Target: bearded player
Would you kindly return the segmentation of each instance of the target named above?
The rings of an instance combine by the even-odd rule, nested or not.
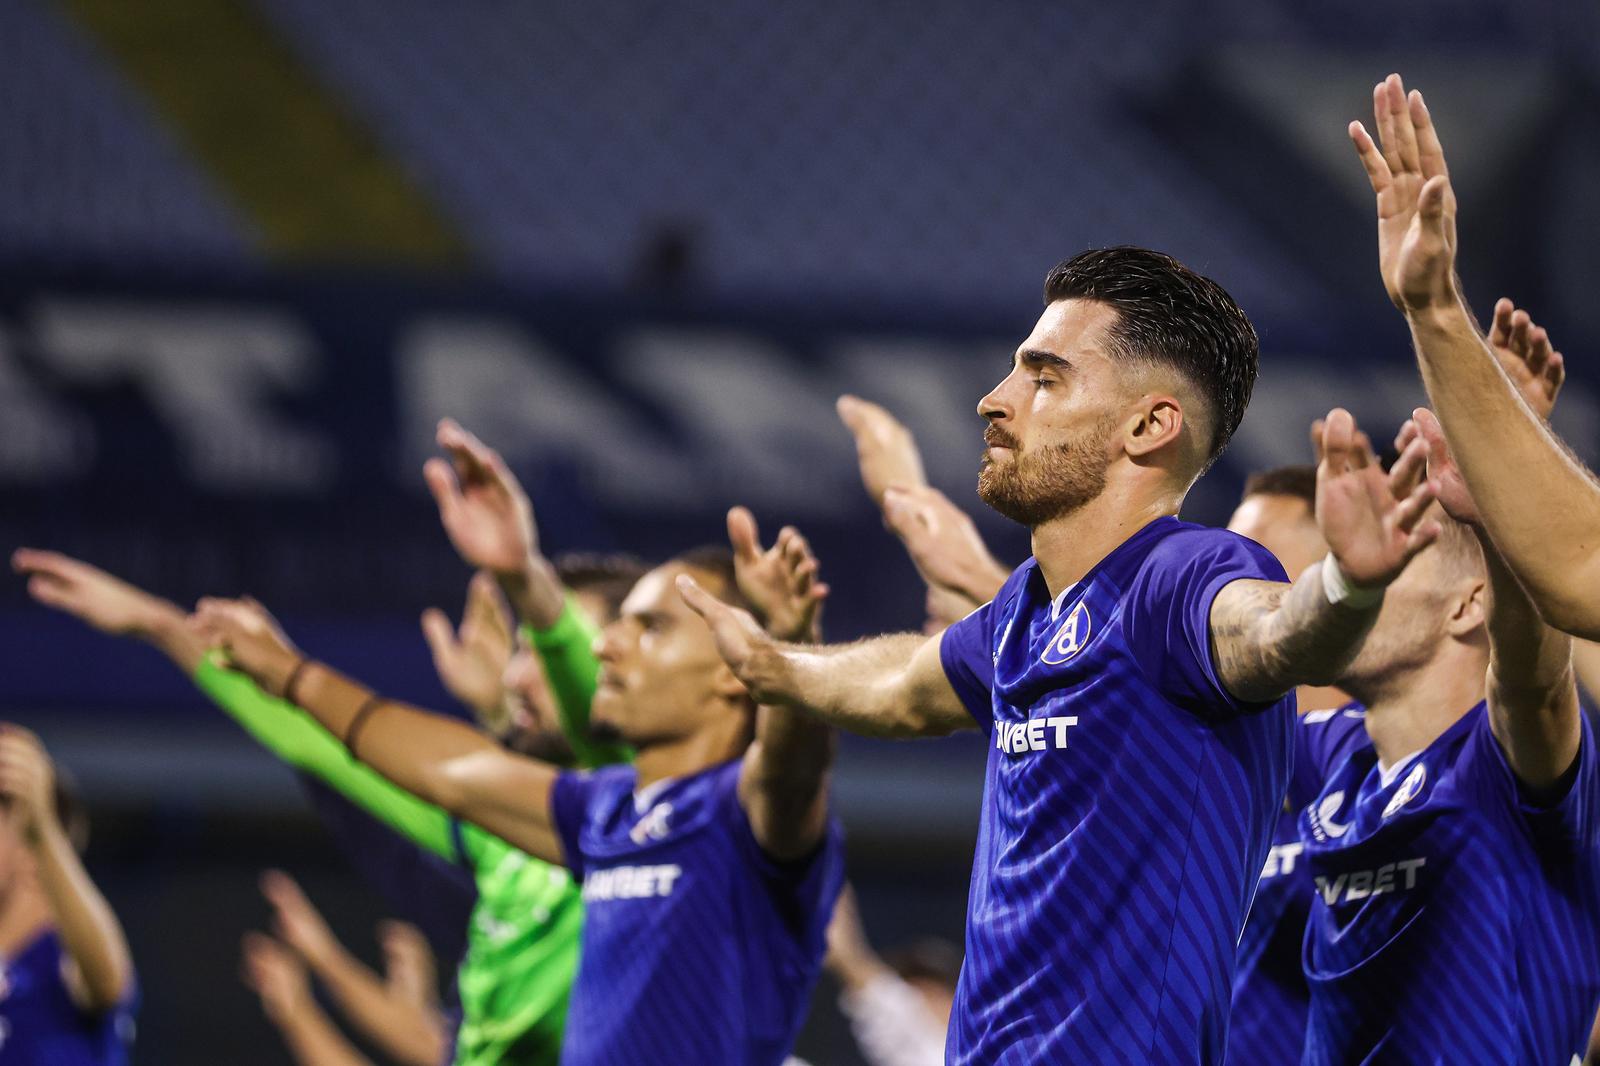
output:
[[[991,735],[983,810],[969,902],[966,953],[946,1052],[951,1063],[1221,1062],[1226,1041],[1236,944],[1286,790],[1295,684],[1328,682],[1362,645],[1386,586],[1439,530],[1420,521],[1431,489],[1420,482],[1423,448],[1413,448],[1377,490],[1361,475],[1351,416],[1336,410],[1328,420],[1317,510],[1330,555],[1291,587],[1267,551],[1235,534],[1181,523],[1175,516],[1190,486],[1221,451],[1242,418],[1256,372],[1257,339],[1245,315],[1220,287],[1159,252],[1120,247],[1083,253],[1049,272],[1043,317],[1017,351],[1005,379],[979,403],[988,447],[978,485],[984,501],[1032,530],[1033,552],[990,603],[936,637],[900,634],[837,648],[776,644],[752,620],[682,581],[687,598],[712,621],[724,657],[757,696],[864,734],[916,736],[976,727]]]

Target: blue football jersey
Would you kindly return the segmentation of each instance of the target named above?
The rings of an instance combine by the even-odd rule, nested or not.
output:
[[[1237,1066],[1299,1062],[1304,1047],[1309,994],[1302,965],[1302,946],[1314,888],[1300,835],[1299,811],[1319,794],[1321,785],[1315,768],[1371,745],[1364,728],[1364,712],[1354,706],[1314,711],[1299,716],[1294,729],[1295,755],[1291,781],[1239,945],[1226,1061]]]
[[[5,960],[0,975],[0,1066],[125,1066],[134,1033],[132,1001],[98,1016],[85,1015],[73,1002],[61,970],[65,959],[58,935],[50,929],[30,941],[13,957]]]
[[[984,798],[969,899],[966,953],[949,1030],[947,1059],[956,1064],[1091,1062],[1217,1063],[1223,1060],[1236,946],[1285,794],[1291,758],[1293,695],[1266,706],[1241,704],[1223,688],[1211,658],[1209,613],[1218,591],[1237,579],[1283,580],[1282,568],[1266,550],[1238,535],[1163,518],[1139,530],[1053,602],[1034,559],[1022,564],[991,603],[945,632],[940,651],[951,684],[990,739]]]
[[[1312,996],[1304,1063],[1569,1063],[1582,1056],[1600,999],[1600,848],[1596,820],[1600,780],[1592,730],[1585,720],[1578,763],[1568,792],[1554,804],[1529,804],[1492,733],[1486,704],[1479,703],[1418,755],[1383,774],[1370,747],[1328,767],[1323,792],[1302,814],[1302,834],[1315,889],[1303,956]]]
[[[553,812],[569,864],[582,883],[586,923],[561,1056],[564,1066],[679,1066],[702,1063],[735,1066],[779,1066],[796,1038],[821,964],[828,922],[843,881],[843,834],[832,818],[823,841],[810,857],[787,864],[764,853],[737,798],[739,760],[635,793],[636,770],[628,765],[560,775],[551,795]]]

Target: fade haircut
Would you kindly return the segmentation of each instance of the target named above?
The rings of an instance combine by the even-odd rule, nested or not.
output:
[[[648,569],[642,561],[634,555],[623,553],[566,553],[555,559],[553,565],[562,584],[575,593],[593,594],[600,598],[606,606],[608,618],[615,618],[627,594]]]
[[[1282,466],[1252,473],[1247,479],[1241,497],[1241,501],[1257,495],[1281,496],[1297,499],[1305,503],[1314,515],[1316,499],[1316,467],[1308,464]]]
[[[713,586],[706,589],[719,599],[733,606],[748,610],[750,606],[739,591],[736,577],[733,554],[730,549],[715,544],[693,548],[674,557],[671,562],[693,571],[697,577],[709,577]]]
[[[1108,332],[1110,353],[1128,361],[1170,367],[1198,390],[1207,404],[1211,433],[1201,474],[1218,458],[1243,418],[1257,373],[1259,355],[1258,336],[1246,315],[1218,283],[1191,270],[1171,256],[1138,247],[1122,246],[1086,251],[1054,267],[1047,276],[1043,293],[1046,305],[1068,298],[1103,302],[1118,313]]]

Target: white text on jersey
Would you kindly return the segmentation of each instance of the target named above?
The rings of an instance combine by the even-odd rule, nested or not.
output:
[[[1386,864],[1374,870],[1363,870],[1344,873],[1331,880],[1325,876],[1316,876],[1315,883],[1325,902],[1330,906],[1340,901],[1353,901],[1415,887],[1416,871],[1425,865],[1426,859],[1420,857]],[[1403,884],[1396,884],[1397,876],[1403,878]]]
[[[585,902],[662,897],[670,895],[676,881],[682,873],[681,867],[675,864],[660,865],[622,866],[589,873],[585,878],[582,895]]]
[[[994,731],[997,749],[1010,754],[1022,754],[1032,751],[1041,751],[1050,748],[1061,749],[1067,746],[1067,729],[1078,724],[1078,716],[1053,716],[1040,719],[1012,722],[995,718]]]

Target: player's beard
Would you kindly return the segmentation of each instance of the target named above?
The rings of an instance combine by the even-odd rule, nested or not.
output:
[[[540,761],[564,767],[576,766],[577,760],[576,753],[565,736],[558,731],[537,729],[512,728],[506,734],[503,741],[505,747],[518,754]]]
[[[1100,496],[1106,486],[1108,462],[1103,447],[1116,422],[1109,414],[1077,440],[1037,447],[1024,452],[1014,435],[992,423],[985,432],[985,443],[1012,449],[1010,462],[995,462],[985,450],[978,480],[978,493],[985,502],[1002,515],[1032,529],[1079,509]]]

